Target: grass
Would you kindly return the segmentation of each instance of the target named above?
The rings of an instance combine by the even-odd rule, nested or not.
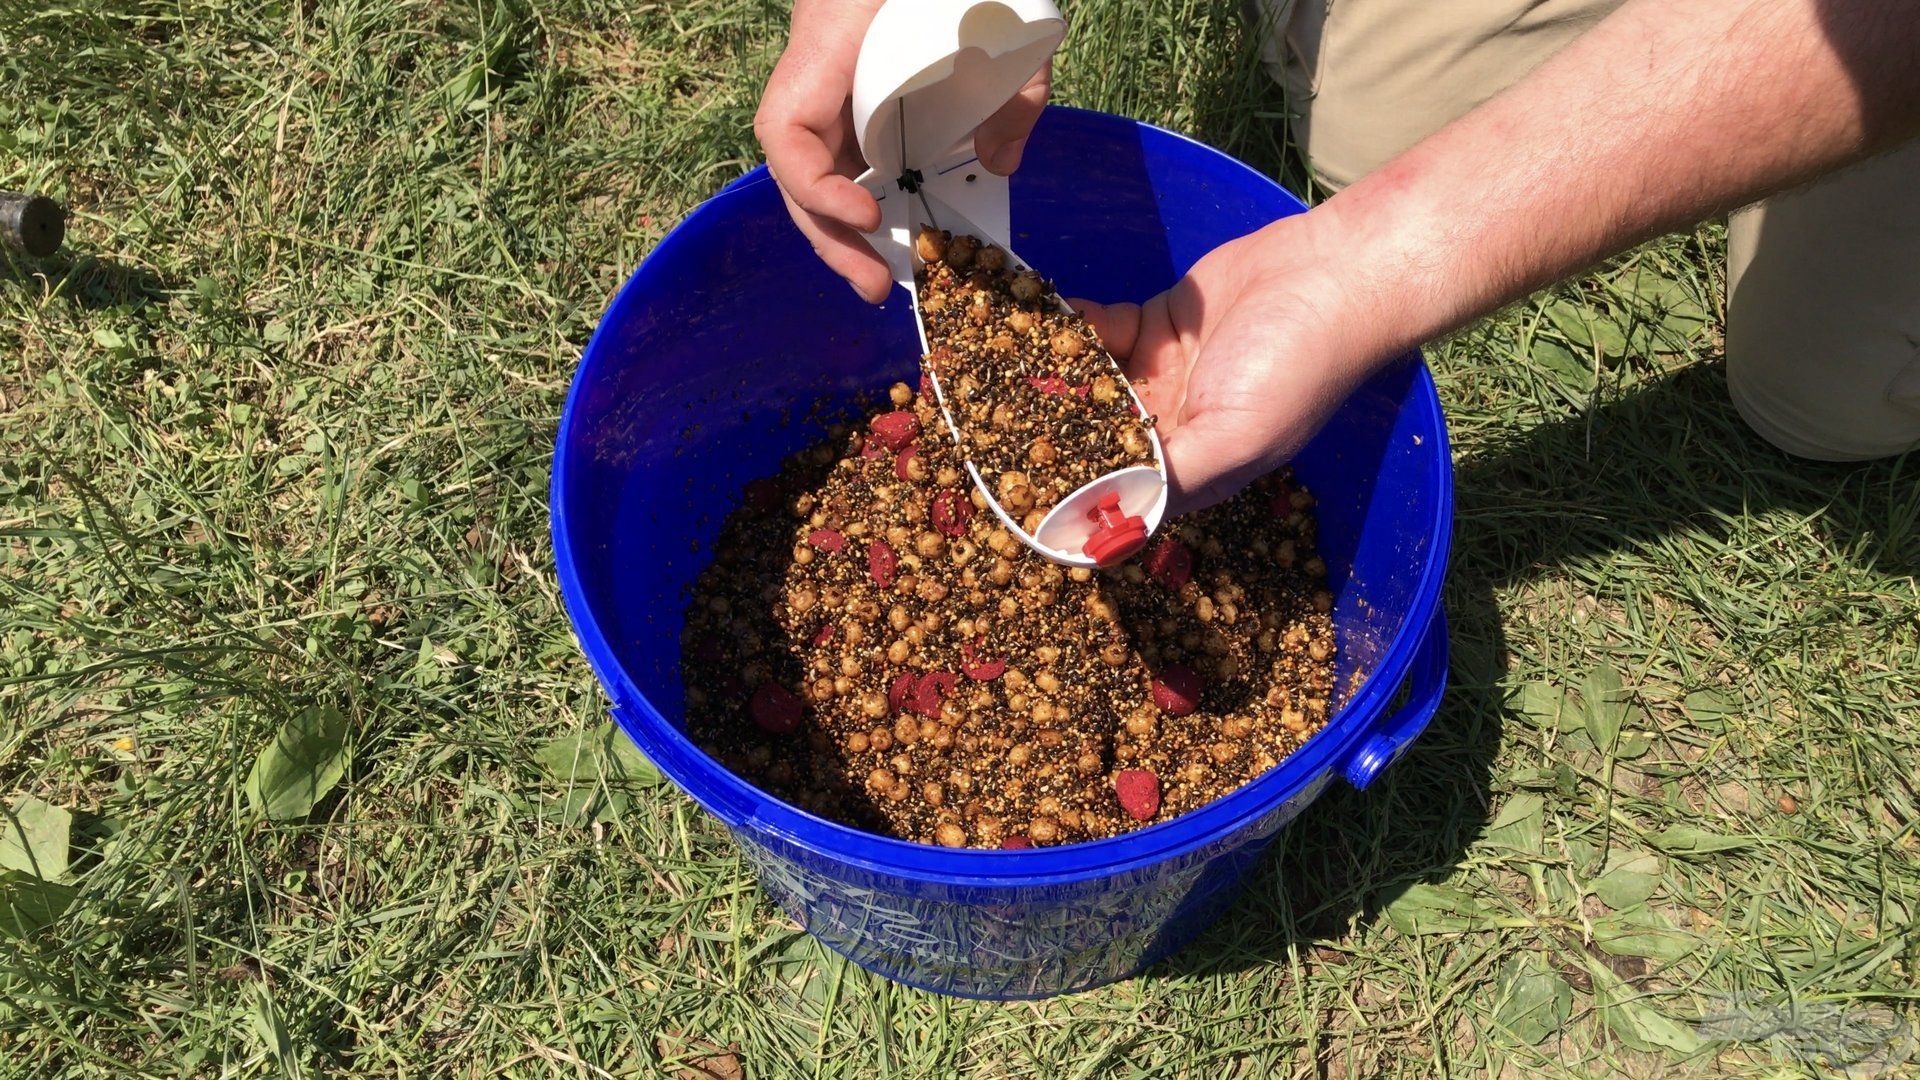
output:
[[[1141,978],[1078,997],[1017,1006],[957,1002],[887,984],[826,955],[761,897],[721,829],[672,789],[561,779],[542,750],[603,723],[605,703],[572,642],[551,571],[544,498],[551,439],[572,364],[611,292],[679,214],[757,160],[749,120],[784,24],[776,4],[382,0],[118,0],[93,6],[0,6],[0,187],[52,191],[75,209],[66,254],[0,264],[0,790],[17,815],[43,803],[69,811],[71,865],[51,887],[16,875],[0,885],[66,905],[45,927],[0,938],[0,1075],[571,1075],[932,1076],[1780,1075],[1808,1068],[1753,1024],[1696,1049],[1693,1025],[1740,993],[1758,1007],[1914,1024],[1920,840],[1915,834],[1920,666],[1920,510],[1912,461],[1841,468],[1794,463],[1747,434],[1728,404],[1718,356],[1723,231],[1668,238],[1431,350],[1457,443],[1460,509],[1451,587],[1455,687],[1427,737],[1365,796],[1335,790],[1289,829],[1237,908],[1195,946]],[[1233,0],[1082,0],[1061,67],[1060,97],[1186,129],[1276,172],[1287,166],[1278,99],[1251,64]],[[339,714],[350,731],[346,780],[302,818],[264,821],[245,794],[253,763],[288,718]]]

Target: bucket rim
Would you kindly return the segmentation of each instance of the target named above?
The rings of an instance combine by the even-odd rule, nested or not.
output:
[[[568,448],[586,396],[586,376],[602,353],[611,352],[615,312],[636,300],[651,265],[679,234],[720,211],[734,197],[771,180],[762,164],[723,187],[665,234],[621,288],[600,319],[576,367],[557,429],[549,493],[552,543],[563,602],[578,641],[611,704],[612,719],[661,772],[711,814],[763,846],[767,838],[843,865],[925,883],[956,887],[1058,884],[1108,877],[1177,858],[1224,838],[1282,807],[1337,767],[1392,713],[1391,705],[1438,613],[1442,584],[1450,556],[1454,485],[1450,437],[1432,376],[1418,349],[1396,362],[1414,365],[1408,390],[1434,434],[1428,480],[1437,489],[1428,529],[1432,541],[1406,616],[1379,654],[1381,659],[1324,727],[1274,767],[1213,802],[1155,825],[1099,840],[1019,850],[946,848],[882,836],[819,817],[754,786],[705,753],[648,700],[624,669],[585,596],[573,547],[565,496],[572,470]],[[1215,147],[1150,123],[1090,110],[1050,105],[1045,112],[1070,121],[1121,121],[1156,138],[1171,140],[1266,184],[1303,213],[1305,205],[1273,179]]]

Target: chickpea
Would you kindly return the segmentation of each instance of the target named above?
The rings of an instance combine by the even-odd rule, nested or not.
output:
[[[896,780],[892,773],[881,767],[876,767],[868,773],[867,781],[869,786],[883,792],[895,787]]]
[[[916,237],[915,247],[916,253],[923,262],[932,263],[942,261],[948,253],[950,234],[930,226],[923,226]]]
[[[1121,568],[1121,576],[1128,584],[1135,585],[1143,584],[1145,578],[1145,572],[1137,562],[1128,562]]]
[[[931,602],[938,602],[945,599],[950,591],[949,586],[930,577],[918,581],[915,592],[921,599]]]
[[[897,382],[889,388],[889,398],[896,407],[905,407],[911,403],[914,391],[903,382]]]
[[[1034,722],[1043,725],[1051,724],[1059,715],[1059,711],[1050,703],[1044,700],[1038,700],[1033,703],[1031,710],[1031,715]]]
[[[897,665],[905,663],[911,654],[911,648],[908,642],[903,638],[897,638],[889,645],[885,653],[885,657],[889,662]]]
[[[911,716],[902,715],[896,721],[892,730],[896,741],[902,746],[910,746],[919,741],[922,733],[919,722]]]
[[[976,292],[968,306],[966,314],[969,321],[975,326],[985,326],[992,318],[991,300],[989,294],[982,292]]]
[[[905,459],[903,466],[908,481],[912,483],[924,483],[928,478],[928,470],[924,459],[922,455],[915,453]]]
[[[961,475],[959,471],[951,466],[942,466],[936,473],[936,483],[943,487],[952,487],[959,483]]]
[[[1094,593],[1087,599],[1087,608],[1090,615],[1105,622],[1116,622],[1118,618],[1118,610],[1110,600],[1101,593]]]
[[[1092,570],[1089,568],[1076,566],[1071,568],[1068,573],[1068,577],[1073,581],[1077,583],[1085,583],[1092,580]]]
[[[1323,639],[1314,639],[1309,646],[1308,650],[1310,657],[1317,662],[1324,662],[1332,656],[1332,646]]]
[[[1325,590],[1319,590],[1313,595],[1312,604],[1315,611],[1324,614],[1330,612],[1333,605],[1333,600],[1330,593]]]
[[[1036,495],[1033,487],[1025,473],[1010,471],[1001,474],[998,480],[996,492],[1002,505],[1011,513],[1022,514],[1033,508]]]
[[[883,726],[874,728],[869,734],[870,743],[873,749],[880,752],[884,752],[892,748],[893,742],[891,730]]]
[[[1049,438],[1042,436],[1029,446],[1028,459],[1034,464],[1043,466],[1051,464],[1058,460],[1059,452]]]
[[[806,544],[796,544],[792,550],[792,560],[799,565],[808,565],[814,558],[814,552],[811,546]]]
[[[1240,751],[1240,744],[1236,742],[1226,741],[1212,743],[1209,749],[1209,753],[1215,763],[1224,765],[1235,759]]]
[[[1022,766],[1028,764],[1031,758],[1032,748],[1030,744],[1020,743],[1012,747],[1008,754],[1008,760],[1011,765]]]
[[[946,540],[942,535],[936,532],[923,532],[915,539],[915,551],[924,558],[936,558],[946,550]]]
[[[948,548],[951,558],[956,565],[964,566],[973,559],[977,549],[969,540],[962,538],[954,541]]]
[[[1148,710],[1138,710],[1128,716],[1125,722],[1125,727],[1128,734],[1137,738],[1149,738],[1155,734],[1158,726],[1155,718]]]
[[[937,727],[928,741],[938,750],[947,750],[951,748],[955,740],[952,728],[943,724]],[[958,707],[949,702],[943,705],[942,714],[944,718],[949,711],[953,712],[953,719],[957,722],[965,719],[964,714],[959,712]]]
[[[852,687],[852,680],[844,675],[835,677],[832,681],[832,685],[835,696],[841,696],[849,693]]]
[[[1013,333],[1024,336],[1032,330],[1034,325],[1034,319],[1032,314],[1023,310],[1015,310],[1008,315],[1005,321],[1008,328]]]
[[[1045,817],[1036,817],[1028,824],[1027,833],[1028,837],[1036,843],[1048,843],[1058,838],[1058,827],[1053,819]]]
[[[927,781],[922,787],[922,799],[931,806],[938,807],[945,802],[945,793],[943,785],[937,781]]]
[[[1083,776],[1091,776],[1100,770],[1102,763],[1100,756],[1092,751],[1084,751],[1076,760],[1074,766],[1076,772]]]
[[[1252,720],[1248,717],[1236,715],[1228,718],[1221,723],[1222,734],[1228,738],[1233,739],[1244,738],[1251,733],[1253,726]]]
[[[864,732],[854,732],[846,737],[844,743],[845,749],[852,753],[866,753],[870,746],[870,740]]]
[[[816,604],[818,600],[817,595],[811,588],[802,588],[794,590],[788,597],[789,608],[798,613],[803,614],[811,610]]]
[[[904,801],[910,793],[910,787],[902,781],[884,792],[885,796],[890,802],[899,803]]]
[[[1213,600],[1209,597],[1202,595],[1195,605],[1195,615],[1202,623],[1209,623],[1213,621],[1217,613]]]
[[[987,580],[996,586],[1005,586],[1013,579],[1013,568],[1010,561],[1003,557],[996,560],[994,565],[986,574]]]
[[[1122,449],[1130,455],[1139,456],[1147,454],[1150,448],[1150,443],[1143,429],[1129,425],[1121,434],[1121,441]]]
[[[871,691],[862,695],[860,699],[860,706],[862,714],[869,719],[877,719],[885,716],[889,710],[889,705],[885,694],[877,691]],[[861,740],[863,749],[868,739],[866,735],[857,733],[852,737]]]
[[[1020,603],[1011,596],[1004,596],[999,600],[998,611],[1001,616],[1010,618],[1016,616],[1020,610]]]
[[[1104,404],[1111,403],[1119,397],[1119,388],[1115,379],[1107,375],[1101,375],[1094,379],[1091,386],[1091,396],[1094,401]]]
[[[1057,694],[1062,686],[1059,680],[1051,670],[1043,670],[1033,678],[1034,684],[1042,691],[1049,694]]]
[[[831,678],[821,678],[808,685],[808,697],[816,703],[823,703],[832,699],[835,692],[834,683]]]
[[[905,606],[896,604],[892,606],[888,613],[888,625],[896,631],[904,631],[911,622],[911,616]]]
[[[1297,553],[1294,541],[1290,539],[1281,542],[1275,552],[1274,556],[1276,564],[1284,569],[1292,568],[1295,564],[1297,557]]]
[[[1306,719],[1304,713],[1296,708],[1289,707],[1282,710],[1281,723],[1289,732],[1297,736],[1306,733]]]
[[[897,753],[891,758],[889,763],[895,773],[903,777],[910,775],[913,771],[913,761],[906,753]]]
[[[1323,559],[1316,555],[1306,561],[1303,568],[1310,577],[1317,578],[1324,578],[1328,572]]]
[[[1063,745],[1065,738],[1064,734],[1054,728],[1048,728],[1041,731],[1037,738],[1042,746],[1051,748]]]

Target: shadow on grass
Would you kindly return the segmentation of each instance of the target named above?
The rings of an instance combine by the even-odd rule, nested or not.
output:
[[[36,259],[14,255],[0,255],[0,288],[27,294],[35,304],[56,300],[89,310],[120,308],[137,309],[165,296],[169,287],[160,277],[143,268],[63,249],[51,256]]]
[[[1587,416],[1571,416],[1518,431],[1456,465],[1457,507],[1454,556],[1446,597],[1452,632],[1450,684],[1440,712],[1422,738],[1369,790],[1360,794],[1338,784],[1285,830],[1235,906],[1194,944],[1149,971],[1147,977],[1174,977],[1270,966],[1293,946],[1329,945],[1416,882],[1441,879],[1455,868],[1488,821],[1492,771],[1506,709],[1501,681],[1509,661],[1495,594],[1553,568],[1655,544],[1678,530],[1718,532],[1748,515],[1776,512],[1811,517],[1829,548],[1847,562],[1891,576],[1920,573],[1920,501],[1912,498],[1911,457],[1849,466],[1803,462],[1779,452],[1746,428],[1728,400],[1722,364],[1704,362],[1649,381]]]

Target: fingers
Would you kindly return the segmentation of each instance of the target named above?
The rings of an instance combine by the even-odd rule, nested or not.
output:
[[[810,214],[837,222],[859,232],[871,232],[880,226],[880,209],[870,193],[837,170],[837,159],[823,135],[796,120],[763,111],[755,120],[755,130],[766,154],[769,170],[792,202]]]
[[[981,163],[990,171],[999,175],[1010,175],[1018,167],[1029,135],[1045,106],[1050,90],[1051,69],[1049,64],[1036,73],[1019,92],[978,128],[975,135],[975,150]]]
[[[1164,437],[1163,445],[1170,484],[1168,515],[1176,516],[1197,511],[1229,499],[1255,479],[1282,463],[1287,456],[1273,452],[1268,442],[1268,432],[1243,424],[1221,421],[1250,415],[1236,413],[1205,416],[1188,422]]]
[[[1131,358],[1138,340],[1141,323],[1141,305],[1129,303],[1119,303],[1108,305],[1076,298],[1068,298],[1065,302],[1089,322],[1110,353],[1124,365]]]
[[[873,304],[879,304],[885,300],[893,285],[890,269],[862,235],[842,222],[807,212],[782,184],[781,191],[790,215],[815,252],[828,267],[846,280],[862,298]]]

